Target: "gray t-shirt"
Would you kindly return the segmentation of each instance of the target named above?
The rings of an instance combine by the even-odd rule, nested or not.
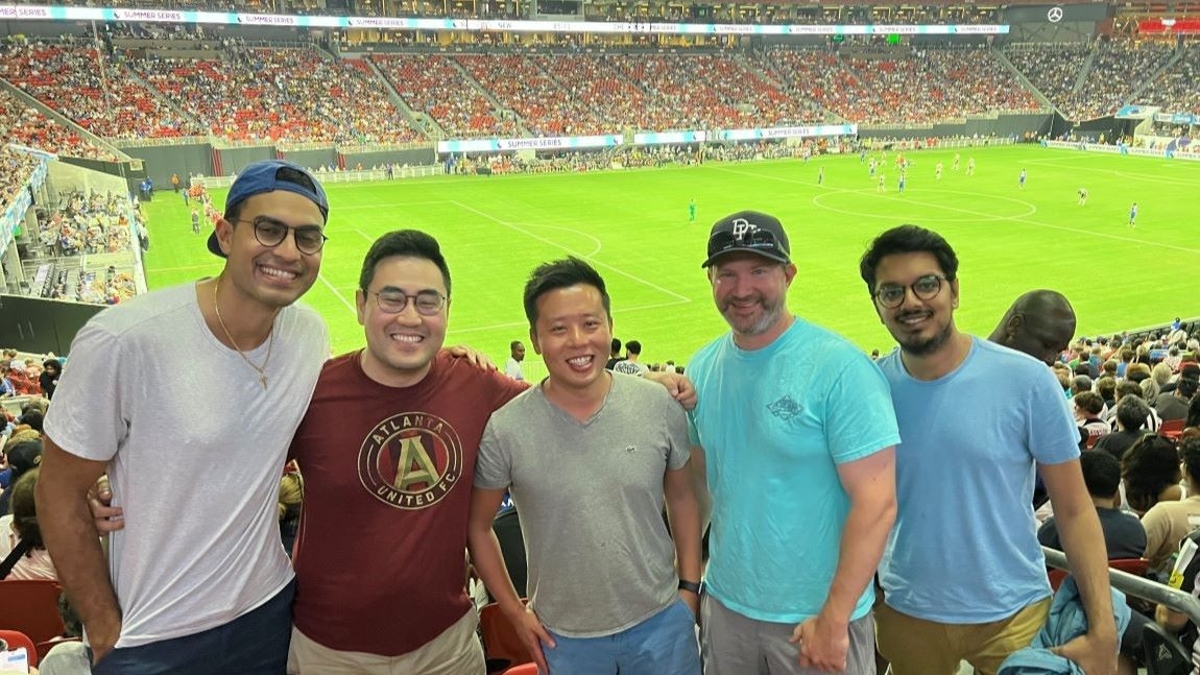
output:
[[[663,519],[665,472],[684,468],[691,454],[684,411],[661,385],[632,377],[612,376],[612,387],[599,412],[583,424],[547,400],[540,385],[527,390],[491,416],[480,446],[474,485],[486,489],[510,488],[519,513],[528,554],[528,587],[532,605],[549,630],[570,637],[596,637],[618,633],[657,613],[677,599],[674,546]]]
[[[273,349],[267,342],[245,355],[260,366],[271,348],[267,390],[237,352],[221,344],[205,324],[193,284],[148,293],[99,313],[80,330],[72,344],[70,358],[45,421],[45,433],[67,452],[89,460],[108,462],[114,505],[124,509],[125,528],[111,535],[108,557],[111,578],[124,617],[118,647],[125,648],[196,633],[224,624],[268,601],[289,582],[293,574],[279,536],[277,508],[280,475],[291,439],[307,407],[329,347],[326,325],[313,309],[296,305],[282,309],[275,320]]]

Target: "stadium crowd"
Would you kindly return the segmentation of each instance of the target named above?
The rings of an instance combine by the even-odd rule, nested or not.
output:
[[[100,49],[93,46],[76,46],[10,43],[0,47],[0,76],[98,136],[106,138],[153,138],[186,136],[204,133],[201,128],[190,116],[171,108],[164,99],[137,81],[121,64],[105,59]]]
[[[57,154],[108,161],[116,161],[120,158],[112,151],[96,143],[76,130],[47,117],[6,90],[0,90],[0,139]]]
[[[914,48],[871,42],[822,48],[772,48],[750,53],[698,50],[656,53],[552,54],[510,47],[493,54],[376,53],[366,58],[337,58],[315,46],[288,48],[253,47],[229,38],[208,59],[156,56],[118,50],[114,56],[82,39],[57,43],[11,43],[0,48],[0,75],[94,134],[115,139],[210,135],[234,142],[331,143],[346,145],[402,144],[445,138],[582,135],[648,130],[738,128],[816,123],[837,119],[875,125],[926,124],[978,115],[1036,111],[1042,107],[992,48]],[[1069,45],[1008,47],[1003,55],[1072,120],[1110,113],[1164,65],[1170,63],[1146,88],[1145,96],[1173,111],[1194,110],[1200,103],[1194,83],[1199,47],[1192,45],[1174,62],[1169,44],[1098,40],[1093,46]],[[7,139],[78,156],[112,159],[117,156],[4,94],[0,94],[0,127]]]
[[[36,159],[25,153],[16,151],[4,146],[0,146],[0,165],[3,169],[0,173],[0,213],[4,213],[15,200],[19,193],[28,183],[38,163]]]
[[[212,135],[238,141],[331,142],[350,145],[368,143],[403,143],[417,140],[418,134],[405,121],[405,117],[387,97],[369,66],[360,60],[336,60],[313,49],[281,49],[249,48],[238,45],[227,47],[222,59],[203,60],[170,58],[127,59],[134,71],[179,108],[196,116]]]
[[[83,254],[112,253],[131,249],[133,237],[130,219],[130,203],[126,196],[109,193],[104,195],[94,191],[90,194],[75,192],[66,195],[64,207],[48,213],[40,212],[38,240],[48,256],[67,257]],[[141,215],[138,211],[133,218],[140,220]]]

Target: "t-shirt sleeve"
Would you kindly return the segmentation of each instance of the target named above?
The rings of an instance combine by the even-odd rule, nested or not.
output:
[[[477,458],[474,482],[475,487],[483,489],[504,489],[510,487],[512,474],[512,462],[511,449],[501,440],[496,428],[496,419],[494,414],[492,419],[488,423],[483,433]]]
[[[669,446],[667,457],[667,467],[671,470],[677,470],[683,468],[690,458],[692,443],[690,439],[690,423],[688,417],[680,404],[668,395],[664,404]]]
[[[1042,364],[1037,364],[1029,394],[1028,403],[1030,407],[1028,436],[1030,452],[1036,461],[1046,464],[1058,464],[1079,458],[1080,431],[1074,421],[1069,402],[1062,394],[1062,390],[1055,375]]]
[[[686,413],[687,429],[689,440],[692,446],[701,447],[698,431],[695,424],[694,413],[690,411]]]
[[[825,426],[831,455],[835,463],[840,464],[857,460],[898,444],[900,438],[889,386],[882,372],[864,354],[855,354],[846,360],[844,367],[833,382],[825,399]]]
[[[1146,540],[1145,557],[1156,562],[1170,554],[1175,548],[1166,540],[1170,529],[1170,519],[1164,508],[1156,506],[1148,510],[1141,521],[1146,533]]]
[[[112,459],[128,432],[128,421],[125,417],[124,407],[129,401],[133,381],[145,381],[135,372],[129,372],[130,365],[125,363],[121,341],[110,331],[100,326],[93,320],[80,329],[72,343],[68,367],[64,368],[52,405],[48,410],[44,425],[45,434],[66,452],[88,460],[107,461]]]

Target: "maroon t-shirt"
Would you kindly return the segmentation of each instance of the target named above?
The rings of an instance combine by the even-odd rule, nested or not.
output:
[[[306,636],[331,649],[395,656],[415,650],[457,622],[471,606],[464,587],[468,513],[479,441],[491,413],[525,389],[528,385],[440,353],[423,381],[409,388],[386,387],[365,376],[357,352],[334,358],[324,365],[308,410],[296,434],[291,451],[305,477],[305,498],[294,558],[297,586],[294,608],[294,623]]]

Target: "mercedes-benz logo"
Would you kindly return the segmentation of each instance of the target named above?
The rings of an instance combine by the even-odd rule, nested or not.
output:
[[[1060,6],[1054,6],[1048,12],[1047,17],[1050,22],[1057,23],[1063,19],[1064,11]]]

